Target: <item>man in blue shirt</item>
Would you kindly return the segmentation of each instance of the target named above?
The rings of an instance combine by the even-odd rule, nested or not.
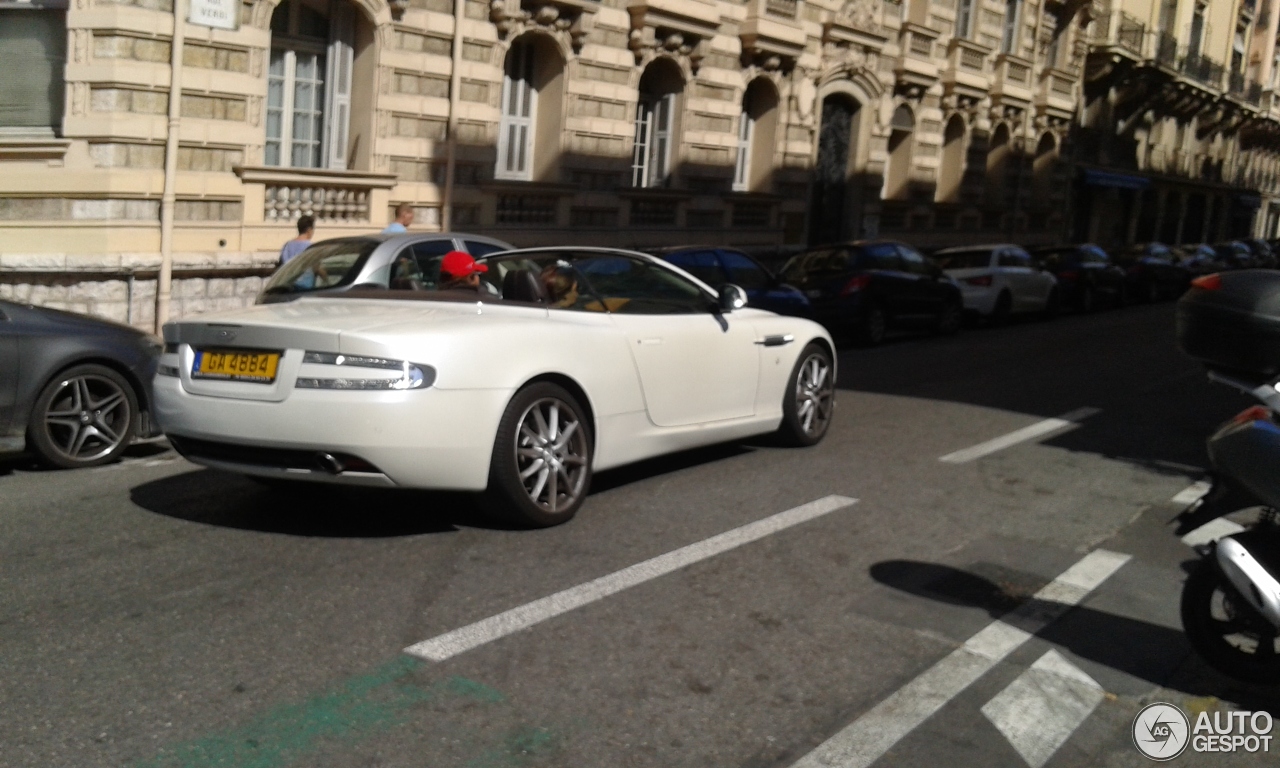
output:
[[[414,220],[414,209],[410,203],[399,203],[395,210],[395,220],[381,232],[388,235],[405,233]]]
[[[285,243],[281,250],[279,262],[282,266],[308,248],[312,243],[314,232],[314,218],[309,215],[302,215],[297,222],[298,237]]]

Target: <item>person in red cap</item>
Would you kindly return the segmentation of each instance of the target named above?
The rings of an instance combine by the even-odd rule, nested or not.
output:
[[[478,264],[472,256],[464,252],[458,251],[450,251],[443,256],[440,267],[439,290],[469,290],[479,292],[480,288],[480,281],[479,274],[489,271],[485,264]]]

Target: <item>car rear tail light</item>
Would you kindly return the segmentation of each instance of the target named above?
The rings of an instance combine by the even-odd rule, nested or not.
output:
[[[1204,290],[1213,291],[1220,290],[1222,286],[1222,279],[1220,274],[1214,273],[1199,277],[1191,281],[1191,286]]]
[[[1072,281],[1079,278],[1079,273],[1075,271],[1064,271],[1057,274],[1058,280]]]
[[[1233,417],[1231,421],[1232,424],[1242,424],[1260,420],[1270,422],[1272,419],[1272,413],[1267,407],[1259,405],[1250,407]]]
[[[1131,275],[1140,273],[1142,271],[1142,267],[1139,265],[1135,265],[1128,268],[1126,272]]]
[[[988,275],[973,277],[964,279],[965,283],[976,286],[987,287],[991,286],[993,282],[993,277]]]
[[[855,276],[848,281],[842,289],[840,293],[841,296],[847,296],[855,292],[865,288],[870,284],[871,279],[870,275],[863,274]]]

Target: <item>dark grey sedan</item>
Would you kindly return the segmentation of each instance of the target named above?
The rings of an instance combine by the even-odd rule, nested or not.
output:
[[[157,338],[127,326],[63,311],[0,301],[0,451],[29,450],[48,465],[65,468],[86,467],[106,463],[118,457],[136,436],[150,436],[150,386],[163,345]]]

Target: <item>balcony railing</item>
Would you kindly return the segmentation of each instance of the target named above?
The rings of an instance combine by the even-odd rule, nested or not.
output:
[[[1247,102],[1255,106],[1261,106],[1263,95],[1263,88],[1260,82],[1254,81],[1250,81],[1246,87],[1244,97]]]
[[[797,0],[766,0],[765,8],[768,15],[776,16],[781,18],[792,19],[796,19],[798,4]]]
[[[1120,17],[1120,22],[1118,27],[1117,42],[1120,46],[1136,54],[1141,54],[1146,30],[1145,25],[1141,21],[1127,13],[1121,12]]]
[[[1234,71],[1229,73],[1228,82],[1228,91],[1231,95],[1243,97],[1245,90],[1245,77],[1243,73]]]
[[[1189,54],[1183,57],[1179,67],[1180,72],[1195,81],[1216,89],[1221,88],[1225,69],[1223,65],[1205,56]]]

